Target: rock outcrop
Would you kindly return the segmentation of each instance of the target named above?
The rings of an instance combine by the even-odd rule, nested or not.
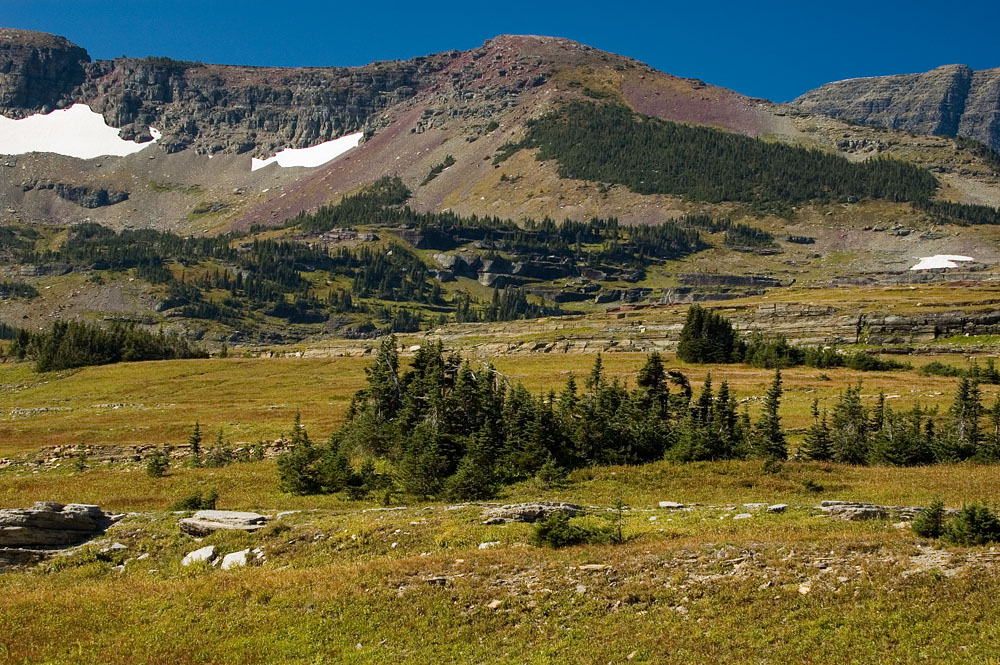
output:
[[[31,508],[0,510],[0,547],[17,548],[54,548],[72,546],[85,541],[103,532],[112,524],[112,516],[104,512],[96,505],[72,504],[64,505],[53,502],[37,502]]]
[[[851,79],[829,83],[806,93],[792,102],[797,108],[810,113],[819,113],[863,123],[933,135],[965,136],[989,145],[995,151],[1000,151],[1000,68],[976,71],[964,65],[946,65],[925,73],[896,75]]]
[[[483,523],[488,525],[518,522],[532,523],[547,518],[556,513],[563,513],[572,517],[578,514],[583,510],[582,506],[570,503],[541,501],[535,502],[505,505],[486,509],[482,515]]]
[[[261,157],[283,147],[303,148],[362,129],[377,112],[412,96],[452,59],[450,52],[404,61],[381,62],[359,67],[301,68],[291,69],[211,65],[160,58],[121,58],[92,62],[86,51],[61,37],[31,31],[0,29],[0,114],[15,118],[81,103],[102,114],[109,125],[120,128],[123,140],[151,141],[150,125],[164,133],[160,143],[169,153],[192,147],[202,152],[253,153]]]
[[[76,88],[81,85],[86,77],[84,66],[91,61],[86,51],[61,37],[39,32],[0,28],[0,110],[9,117],[22,117],[34,113],[51,111]]]
[[[202,510],[195,513],[192,517],[180,520],[179,527],[183,532],[196,537],[202,537],[221,530],[238,530],[251,532],[261,529],[266,525],[267,517],[256,513],[218,510]]]

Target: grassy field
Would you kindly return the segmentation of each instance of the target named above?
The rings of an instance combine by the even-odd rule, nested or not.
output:
[[[560,500],[589,507],[580,524],[623,532],[623,544],[584,545],[555,550],[534,545],[530,524],[483,525],[479,505],[450,506],[439,502],[386,506],[334,496],[293,496],[281,493],[273,459],[218,468],[172,467],[164,478],[150,478],[140,465],[92,465],[84,471],[16,465],[0,470],[0,508],[25,506],[39,500],[92,503],[128,515],[100,539],[33,570],[0,574],[0,662],[5,663],[536,663],[934,663],[998,662],[1000,555],[989,547],[953,548],[924,540],[889,520],[848,522],[822,516],[816,507],[823,499],[868,501],[885,505],[925,505],[940,495],[950,508],[977,501],[1000,507],[1000,467],[966,464],[895,468],[788,462],[771,469],[755,461],[586,468],[554,487],[528,481],[504,489],[496,501]],[[352,393],[363,385],[368,358],[235,358],[128,364],[38,375],[26,364],[0,364],[0,455],[13,455],[53,444],[182,443],[195,419],[211,438],[218,427],[232,441],[253,441],[286,433],[297,411],[314,439],[324,439],[340,421]],[[947,409],[956,380],[911,371],[870,373],[800,368],[784,371],[786,393],[781,416],[791,429],[805,427],[813,397],[829,408],[840,390],[862,379],[867,402],[884,389],[894,407],[905,408],[915,401]],[[256,534],[220,532],[199,540],[180,533],[171,505],[187,495],[215,489],[220,509],[252,510],[273,516],[267,528]],[[497,357],[498,370],[535,391],[559,390],[569,375],[585,376],[595,355],[534,353]],[[709,371],[717,385],[724,379],[754,412],[773,374],[743,366],[685,366],[668,356],[669,365],[686,372],[697,390]],[[184,554],[211,543],[223,554],[251,547],[262,552],[259,565],[228,571],[205,565],[180,566]],[[633,383],[645,353],[609,353],[604,356],[605,372]],[[742,505],[788,503],[780,515]],[[661,510],[659,501],[684,502],[690,510]],[[964,355],[932,358],[965,366]],[[105,551],[115,541],[127,549]]]
[[[1000,588],[996,553],[986,548],[939,549],[887,521],[847,522],[819,516],[814,507],[821,498],[856,499],[903,504],[922,503],[939,493],[953,506],[975,498],[996,505],[1000,497],[1000,468],[959,465],[917,469],[867,469],[789,462],[778,473],[764,473],[757,462],[607,468],[574,472],[562,487],[541,490],[533,481],[510,488],[502,500],[559,499],[593,506],[581,523],[615,528],[618,513],[607,509],[620,498],[630,505],[621,518],[625,544],[580,546],[556,550],[531,545],[531,525],[482,525],[479,507],[418,504],[387,511],[327,497],[290,497],[276,492],[273,464],[266,462],[209,470],[183,469],[156,481],[139,473],[108,469],[2,477],[1,505],[21,504],[39,496],[101,501],[118,511],[162,508],[169,497],[209,483],[221,490],[220,507],[304,511],[279,518],[258,534],[217,533],[198,542],[178,532],[175,515],[161,511],[136,513],[115,526],[104,539],[34,571],[0,575],[4,630],[0,632],[0,660],[13,663],[394,663],[398,662],[497,663],[687,663],[709,659],[722,663],[777,663],[994,662],[1000,615],[993,600]],[[178,563],[185,553],[211,543],[222,553],[258,547],[266,558],[260,566],[227,571]],[[732,520],[744,502],[788,502],[783,515],[754,511],[752,519]],[[700,504],[685,512],[657,508],[659,499]],[[126,550],[100,553],[111,541],[125,544]],[[806,479],[825,487],[820,493],[806,488]]]
[[[228,441],[247,442],[276,438],[288,430],[297,411],[314,437],[325,438],[341,421],[352,394],[364,385],[364,369],[372,360],[358,357],[328,358],[227,358],[118,364],[66,372],[36,374],[27,363],[0,363],[0,457],[34,451],[48,445],[173,444],[183,443],[196,419],[211,438],[220,427]],[[863,381],[865,399],[872,403],[880,389],[885,391],[894,407],[906,408],[915,402],[946,409],[951,400],[956,379],[920,376],[918,372],[858,372],[842,369],[794,368],[784,371],[785,391],[782,414],[792,431],[808,426],[811,401],[817,397],[822,407],[830,407],[844,387]],[[521,382],[533,391],[560,390],[570,373],[580,377],[589,373],[595,354],[538,354],[505,355],[494,360],[497,368],[513,382]],[[667,355],[670,366],[686,373],[697,390],[709,371],[716,386],[725,380],[753,414],[772,379],[772,373],[742,365],[688,366]],[[634,386],[634,375],[647,356],[641,353],[613,353],[603,356],[608,377],[619,377]],[[964,366],[968,362],[961,356],[934,356],[935,360]],[[995,386],[983,386],[986,402],[991,402]],[[929,356],[912,359],[916,366],[930,362]]]

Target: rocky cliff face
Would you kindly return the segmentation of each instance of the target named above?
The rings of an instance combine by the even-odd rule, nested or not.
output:
[[[923,73],[852,79],[830,83],[804,94],[792,103],[803,111],[828,115],[865,123],[927,134],[970,137],[989,145],[994,151],[1000,151],[1000,68],[975,72],[965,65],[948,65]]]
[[[63,38],[43,33],[0,28],[0,111],[10,117],[22,117],[36,112],[51,110],[85,79],[84,66],[91,61],[86,51]]]
[[[362,129],[376,113],[414,94],[429,83],[455,54],[445,53],[404,61],[384,62],[353,68],[301,68],[293,69],[223,66],[174,61],[166,58],[122,59],[91,62],[86,51],[58,36],[0,28],[0,112],[9,117],[17,117],[83,102],[102,114],[109,125],[121,128],[122,139],[150,141],[149,125],[163,132],[162,146],[170,153],[190,147],[202,152],[254,153],[261,156],[279,148],[308,146]]]

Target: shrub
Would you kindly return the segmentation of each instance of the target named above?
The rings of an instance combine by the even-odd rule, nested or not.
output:
[[[922,537],[935,539],[941,537],[944,531],[945,525],[945,513],[943,500],[938,496],[931,503],[928,508],[917,515],[912,522],[912,529],[915,534]]]
[[[559,512],[552,515],[536,524],[532,537],[534,545],[556,548],[580,544],[606,544],[614,541],[614,534],[611,529],[604,527],[593,527],[578,523],[573,523],[567,514]]]
[[[200,491],[180,499],[171,506],[171,510],[176,511],[184,511],[211,510],[215,509],[218,496],[218,492],[213,487],[204,497]]]
[[[151,455],[147,461],[146,468],[147,474],[151,477],[159,478],[164,476],[170,464],[169,453],[164,449],[157,448]]]
[[[966,546],[982,545],[1000,541],[1000,521],[994,513],[986,506],[971,504],[963,508],[960,512],[945,528],[942,535],[945,540],[952,544]]]

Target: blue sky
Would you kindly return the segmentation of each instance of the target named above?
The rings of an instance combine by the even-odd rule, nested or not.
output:
[[[1000,67],[1000,2],[966,1],[953,3],[888,0],[876,2],[659,2],[527,2],[522,0],[447,2],[358,2],[250,0],[0,0],[0,25],[58,33],[86,48],[93,58],[158,55],[217,63],[289,66],[357,65],[380,59],[406,58],[443,50],[471,48],[501,33],[542,34],[569,38],[642,60],[661,70],[681,76],[694,77],[753,96],[785,101],[825,82],[845,78],[927,70],[943,64],[964,63],[977,69]]]

